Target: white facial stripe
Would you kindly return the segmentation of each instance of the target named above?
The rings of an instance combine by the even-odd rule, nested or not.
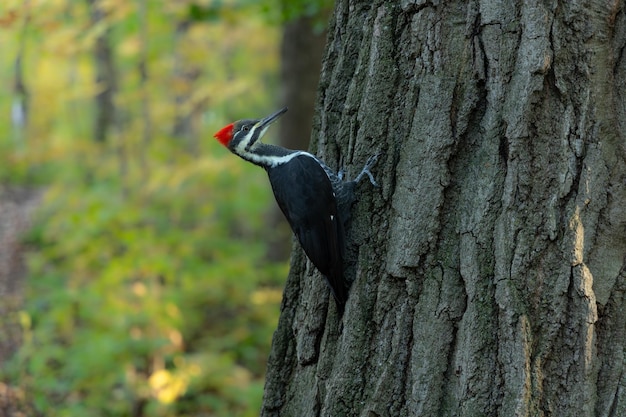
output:
[[[237,154],[245,153],[246,148],[248,144],[252,139],[256,130],[256,126],[253,126],[252,128],[242,140],[236,145],[235,150]]]
[[[262,122],[258,122],[258,123],[254,125],[243,139],[237,144],[236,149],[237,153],[248,153],[250,149],[254,144],[250,145],[250,143],[255,136],[256,136],[257,140],[255,143],[259,141],[263,136],[268,129],[270,125],[265,125],[262,129],[257,136],[255,134],[261,123]]]

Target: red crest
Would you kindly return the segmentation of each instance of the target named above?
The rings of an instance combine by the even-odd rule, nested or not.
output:
[[[225,146],[227,147],[229,142],[232,140],[234,123],[232,123],[227,125],[214,134],[214,137],[221,143]]]

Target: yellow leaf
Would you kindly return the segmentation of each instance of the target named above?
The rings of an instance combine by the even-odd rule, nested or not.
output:
[[[184,393],[187,387],[187,383],[186,378],[182,378],[174,375],[168,371],[163,369],[155,372],[149,377],[149,384],[152,391],[152,395],[160,402],[165,404],[169,404],[173,402]]]

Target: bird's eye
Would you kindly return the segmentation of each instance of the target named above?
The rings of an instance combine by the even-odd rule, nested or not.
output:
[[[250,130],[250,126],[246,125],[244,126],[243,126],[242,130],[247,132],[248,131]]]

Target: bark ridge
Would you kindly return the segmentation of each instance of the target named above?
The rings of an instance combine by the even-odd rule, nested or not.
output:
[[[349,169],[360,166],[372,152],[383,151],[376,173],[381,189],[359,187],[348,251],[354,280],[342,324],[338,322],[323,284],[300,251],[295,251],[270,359],[261,416],[626,416],[626,138],[626,65],[623,54],[626,43],[626,18],[623,1],[452,1],[338,1],[330,25],[313,128],[313,150],[329,163],[343,161]]]

